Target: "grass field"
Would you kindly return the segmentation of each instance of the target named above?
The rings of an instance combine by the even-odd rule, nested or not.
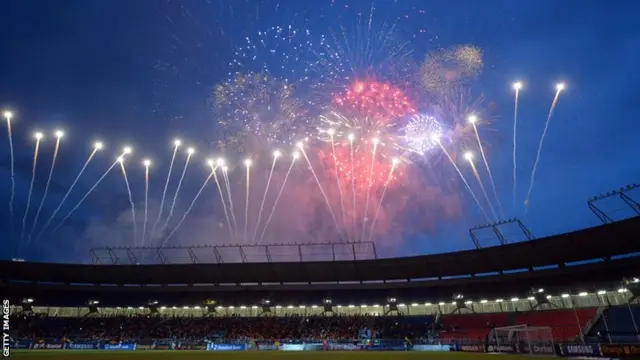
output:
[[[145,360],[161,360],[176,359],[197,360],[212,359],[251,360],[255,359],[266,360],[305,360],[309,359],[320,360],[355,360],[359,359],[376,360],[386,360],[399,359],[406,360],[421,359],[468,360],[495,359],[495,355],[478,353],[418,352],[343,352],[337,351],[315,352],[279,352],[275,351],[259,352],[234,352],[192,351],[163,351],[157,350],[131,352],[127,351],[105,351],[73,350],[69,351],[59,350],[27,350],[21,351],[13,350],[11,358],[58,360],[80,358],[92,360],[122,360],[126,359]],[[507,360],[523,357],[519,355],[502,355],[498,359]]]

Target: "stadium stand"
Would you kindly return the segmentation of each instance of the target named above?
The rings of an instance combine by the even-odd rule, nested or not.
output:
[[[615,306],[608,308],[604,308],[601,315],[589,333],[589,338],[598,341],[627,342],[636,342],[640,340],[638,336],[638,321],[640,321],[640,306],[634,305],[632,306]]]
[[[507,326],[508,313],[492,313],[488,314],[453,314],[442,316],[440,338],[446,342],[456,341],[459,342],[465,342],[469,341],[476,342],[484,342],[491,329],[498,326]]]
[[[628,303],[636,301],[640,280],[622,283],[622,276],[632,279],[640,274],[640,263],[637,259],[640,247],[636,234],[640,228],[640,219],[636,218],[554,237],[496,247],[446,254],[390,259],[303,263],[116,265],[88,265],[50,264],[0,261],[0,292],[8,294],[11,305],[13,337],[41,341],[45,339],[65,339],[69,341],[135,341],[139,344],[165,344],[173,338],[188,342],[245,341],[266,343],[328,339],[348,341],[362,337],[392,341],[410,338],[413,343],[488,343],[494,327],[521,325],[549,327],[556,342],[580,342],[591,337],[637,341],[638,335],[634,319],[640,319],[639,307]]]
[[[561,310],[539,311],[520,313],[516,318],[514,325],[518,325],[525,324],[531,326],[547,326],[551,327],[552,332],[554,339],[558,342],[573,342],[580,341],[580,337],[588,322],[593,321],[597,310],[596,308],[581,308],[583,309]]]

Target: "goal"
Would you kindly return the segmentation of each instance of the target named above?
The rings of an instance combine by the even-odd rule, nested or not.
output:
[[[556,352],[551,327],[540,326],[516,325],[514,326],[498,327],[494,328],[489,339],[488,352],[498,352],[519,353],[555,356]]]

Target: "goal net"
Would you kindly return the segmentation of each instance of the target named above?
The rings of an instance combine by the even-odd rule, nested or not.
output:
[[[551,327],[539,326],[517,325],[515,326],[510,326],[494,328],[489,339],[488,352],[495,352],[518,353],[554,356],[556,354]]]

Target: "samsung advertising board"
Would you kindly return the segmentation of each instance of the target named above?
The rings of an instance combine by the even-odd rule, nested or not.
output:
[[[100,348],[99,344],[97,343],[69,343],[65,344],[65,349],[72,350],[95,350]]]
[[[567,356],[600,356],[601,354],[600,350],[600,346],[596,344],[575,345],[567,344],[561,344],[559,347],[560,355]]]

